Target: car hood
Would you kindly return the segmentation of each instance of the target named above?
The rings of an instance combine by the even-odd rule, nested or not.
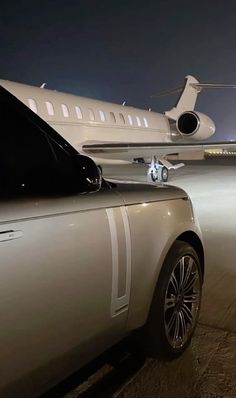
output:
[[[188,195],[183,189],[173,186],[166,185],[162,184],[158,185],[145,184],[141,183],[123,183],[117,182],[115,187],[113,188],[117,193],[121,195],[123,200],[127,205],[130,204],[144,203],[150,202],[170,200],[181,199],[188,199]]]

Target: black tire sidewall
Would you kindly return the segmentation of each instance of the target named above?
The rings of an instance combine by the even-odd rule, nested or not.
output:
[[[151,173],[151,178],[153,182],[156,182],[158,180],[158,176],[156,177],[154,177],[154,173],[152,171]]]
[[[164,166],[162,169],[161,173],[162,179],[163,182],[167,182],[168,180],[168,171],[167,167]],[[164,172],[166,172],[166,176],[164,179]]]

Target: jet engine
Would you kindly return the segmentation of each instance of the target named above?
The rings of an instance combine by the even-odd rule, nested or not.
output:
[[[215,125],[212,119],[211,119],[206,115],[200,112],[186,111],[180,115],[176,122],[176,127],[178,132],[183,136],[192,140],[204,140],[208,138],[214,134],[215,130]]]

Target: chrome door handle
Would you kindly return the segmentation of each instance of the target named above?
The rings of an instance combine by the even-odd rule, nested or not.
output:
[[[20,230],[9,230],[5,231],[0,231],[0,242],[16,239],[17,239],[23,236],[23,232]]]

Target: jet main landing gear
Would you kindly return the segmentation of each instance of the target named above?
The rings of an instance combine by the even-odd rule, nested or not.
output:
[[[159,161],[158,161],[156,157],[153,157],[148,171],[148,180],[151,182],[155,182],[159,181],[166,182],[168,181],[168,177],[169,171],[168,173],[168,168],[165,166]]]

